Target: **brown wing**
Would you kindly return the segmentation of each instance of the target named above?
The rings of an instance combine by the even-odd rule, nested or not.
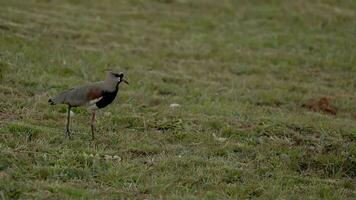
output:
[[[94,100],[99,98],[102,97],[102,91],[98,88],[93,88],[89,90],[87,94],[87,98],[90,100]]]

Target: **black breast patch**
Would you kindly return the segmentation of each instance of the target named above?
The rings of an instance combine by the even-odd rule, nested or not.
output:
[[[96,105],[100,110],[100,108],[104,108],[105,107],[111,103],[112,103],[116,96],[118,92],[118,89],[115,89],[117,90],[111,92],[105,91],[102,92],[102,99],[96,103]]]

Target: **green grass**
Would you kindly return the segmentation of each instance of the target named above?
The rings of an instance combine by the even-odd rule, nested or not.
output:
[[[90,0],[56,1],[42,0],[14,1],[0,0],[0,199],[250,199],[355,199],[356,171],[356,79],[356,2],[349,0],[302,0],[296,1],[268,0],[193,0],[111,0],[98,1]],[[67,88],[104,78],[106,68],[118,68],[125,72],[130,86],[121,85],[118,97],[113,104],[98,113],[97,136],[94,142],[90,141],[90,112],[77,107],[71,126],[74,134],[71,140],[64,137],[66,106],[48,106],[48,98]],[[337,115],[309,111],[302,106],[308,99],[329,96],[338,110]],[[169,108],[170,103],[179,103],[181,107]]]

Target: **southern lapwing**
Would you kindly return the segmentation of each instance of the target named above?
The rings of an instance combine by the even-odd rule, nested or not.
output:
[[[69,129],[70,119],[70,111],[72,107],[87,106],[92,112],[91,129],[92,135],[92,139],[94,139],[94,132],[95,114],[95,110],[103,108],[112,103],[116,96],[118,92],[119,88],[119,84],[122,82],[129,84],[124,78],[124,73],[111,70],[107,72],[106,79],[103,81],[97,82],[74,88],[67,90],[62,92],[56,96],[48,100],[51,105],[62,104],[68,105],[68,110],[66,130],[66,136],[70,137],[71,133]]]

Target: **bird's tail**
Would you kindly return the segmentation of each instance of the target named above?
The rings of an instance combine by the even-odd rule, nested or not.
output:
[[[56,104],[52,98],[47,101],[51,104],[49,105],[55,105]]]
[[[48,101],[50,104],[51,105],[61,104],[65,103],[65,100],[68,93],[68,91],[64,91],[66,92],[63,92],[54,97],[49,99]]]

